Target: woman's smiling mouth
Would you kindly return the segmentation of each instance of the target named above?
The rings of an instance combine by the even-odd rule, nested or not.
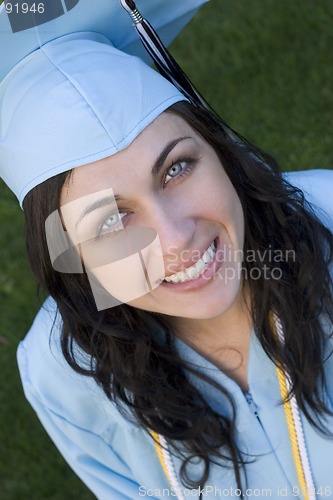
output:
[[[217,237],[210,245],[199,260],[193,265],[183,270],[168,276],[163,281],[160,285],[167,287],[172,287],[173,289],[180,288],[185,289],[194,286],[196,287],[201,285],[208,281],[213,277],[217,270],[218,264],[222,263],[217,261],[216,257],[219,239]]]

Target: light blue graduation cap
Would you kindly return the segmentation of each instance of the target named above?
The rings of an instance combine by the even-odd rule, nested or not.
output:
[[[122,7],[126,7],[138,29],[147,30],[149,39],[149,25],[145,24],[131,0],[49,0],[37,2],[7,2],[0,7],[0,46],[2,55],[0,65],[0,175],[16,195],[21,205],[26,194],[37,185],[55,175],[111,155],[127,147],[157,116],[174,103],[190,98],[185,91],[177,89],[163,62],[163,55],[159,54],[163,76],[148,66],[150,60],[133,27],[130,18]],[[165,44],[169,44],[206,0],[137,0],[137,5],[144,17],[150,21]],[[153,44],[152,52],[160,49]]]

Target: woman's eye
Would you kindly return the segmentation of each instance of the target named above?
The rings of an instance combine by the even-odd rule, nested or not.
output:
[[[171,181],[169,180],[174,178],[181,177],[186,174],[189,174],[191,169],[189,162],[185,161],[179,161],[175,163],[167,170],[166,176],[165,174],[164,184],[166,184]]]
[[[123,229],[123,226],[121,222],[126,213],[123,213],[117,212],[112,214],[111,214],[105,219],[103,221],[98,232],[100,236],[104,233],[106,233]]]

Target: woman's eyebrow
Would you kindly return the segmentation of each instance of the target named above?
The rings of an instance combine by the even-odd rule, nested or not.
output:
[[[183,137],[181,137],[173,140],[166,144],[166,145],[159,155],[154,164],[152,168],[151,172],[153,176],[157,176],[166,159],[169,154],[175,147],[178,143],[182,141],[187,139],[191,139],[191,137],[187,136]]]
[[[91,204],[86,207],[85,208],[80,215],[75,225],[76,230],[78,226],[85,216],[94,211],[98,209],[103,207],[112,205],[116,206],[115,202],[120,200],[123,199],[119,196],[118,195],[114,196],[107,196],[97,200]]]

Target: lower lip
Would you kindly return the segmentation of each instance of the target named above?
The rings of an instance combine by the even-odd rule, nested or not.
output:
[[[159,285],[162,287],[171,289],[175,291],[194,290],[208,284],[219,270],[224,262],[220,260],[217,260],[217,256],[220,254],[219,249],[219,238],[216,238],[215,242],[216,246],[216,252],[214,258],[201,274],[196,278],[186,281],[187,282],[172,283],[164,281]]]

